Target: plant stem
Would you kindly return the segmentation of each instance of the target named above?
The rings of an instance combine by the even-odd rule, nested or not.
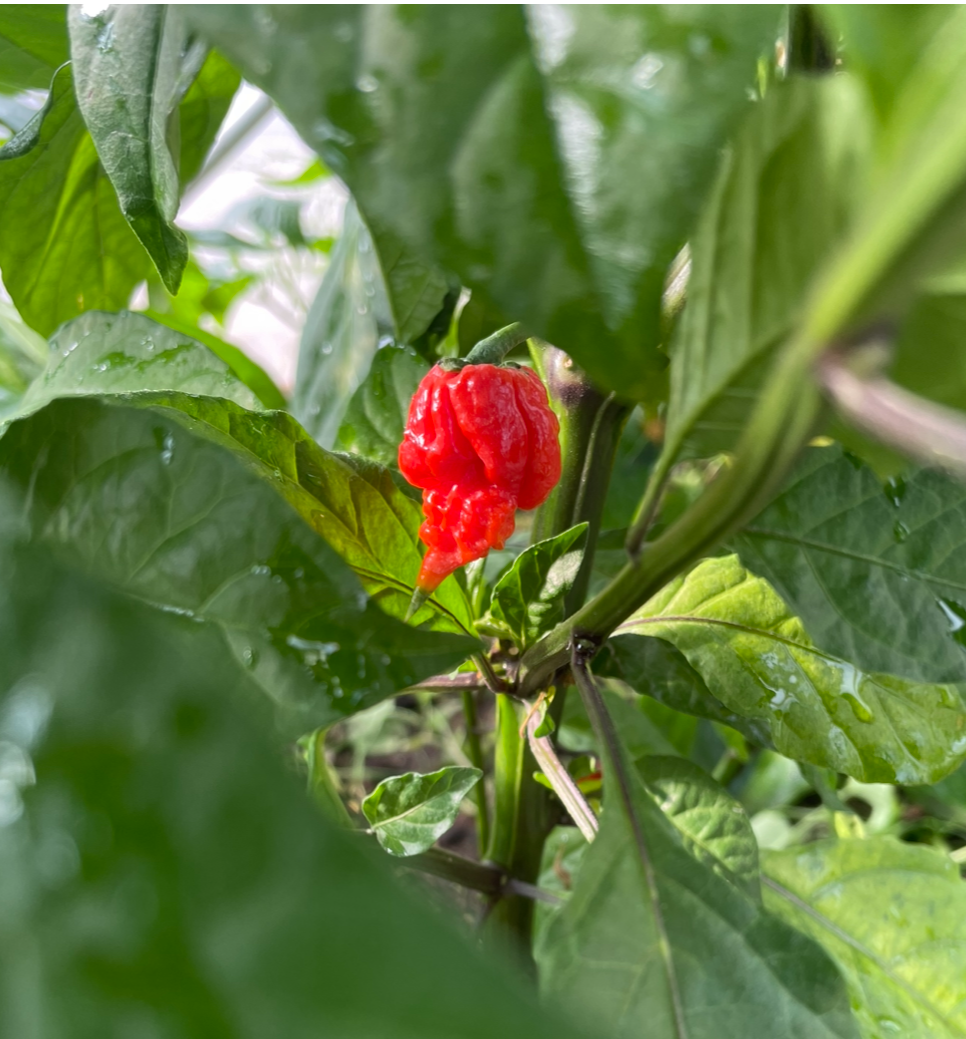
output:
[[[489,813],[486,790],[484,760],[479,736],[476,697],[475,690],[463,690],[462,699],[466,730],[466,753],[473,766],[483,772],[485,777],[473,788],[478,811],[477,818],[477,826],[478,844],[481,856],[485,855],[489,845]]]
[[[456,855],[439,848],[433,847],[425,852],[399,860],[400,865],[436,876],[492,897],[498,896],[503,889],[506,877],[501,869]]]
[[[540,721],[537,712],[531,712],[527,720],[527,732],[530,749],[558,797],[564,805],[577,827],[588,842],[593,841],[599,827],[597,817],[572,778],[557,756],[552,741],[546,736],[535,736]]]
[[[529,338],[520,323],[514,323],[499,330],[488,337],[476,343],[465,358],[465,363],[474,365],[479,364],[499,364],[510,351],[525,342]]]
[[[330,821],[341,827],[354,829],[355,825],[340,795],[336,779],[333,775],[327,760],[325,750],[326,729],[322,728],[310,734],[302,744],[305,748],[308,768],[308,785],[311,793],[324,814]]]
[[[519,736],[519,721],[514,700],[507,695],[499,694],[496,698],[496,711],[494,769],[494,815],[486,859],[507,870],[513,859],[520,782],[522,774],[523,744]]]
[[[597,596],[523,655],[518,693],[532,698],[551,681],[555,672],[568,663],[572,636],[586,637],[598,645],[625,619],[682,570],[693,563],[759,511],[771,498],[811,433],[822,404],[811,368],[816,354],[820,352],[819,340],[803,334],[781,354],[740,442],[735,462],[670,529],[655,541],[645,544],[637,561],[632,559]]]

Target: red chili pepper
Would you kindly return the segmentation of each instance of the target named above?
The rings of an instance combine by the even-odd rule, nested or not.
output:
[[[559,422],[549,406],[545,388],[535,372],[525,367],[502,367],[490,364],[469,364],[455,371],[436,365],[424,377],[413,398],[399,454],[399,470],[410,483],[422,489],[425,520],[420,529],[420,539],[428,546],[417,581],[417,589],[428,595],[448,575],[465,563],[484,557],[491,548],[501,548],[514,529],[516,508],[533,509],[544,501],[560,478]]]

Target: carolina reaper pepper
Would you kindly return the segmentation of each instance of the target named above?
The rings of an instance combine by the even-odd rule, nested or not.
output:
[[[424,377],[413,398],[399,454],[399,470],[410,483],[422,489],[424,520],[419,533],[427,549],[417,581],[417,591],[429,595],[454,569],[486,555],[490,548],[501,548],[514,529],[516,508],[533,509],[544,501],[560,478],[561,463],[558,420],[549,406],[546,390],[535,372],[525,367],[470,363],[454,370],[436,364]]]

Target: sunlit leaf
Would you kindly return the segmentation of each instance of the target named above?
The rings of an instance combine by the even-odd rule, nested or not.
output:
[[[932,849],[884,837],[861,840],[825,841],[786,851],[765,853],[764,896],[770,910],[823,945],[838,965],[847,981],[857,1022],[865,1039],[886,1039],[893,1036],[914,1039],[960,1039],[966,1032],[966,890],[956,867],[947,857]]]
[[[775,748],[790,757],[850,774],[861,780],[912,784],[933,781],[950,772],[966,755],[966,712],[958,686],[918,683],[890,675],[867,672],[815,648],[802,625],[768,583],[745,570],[736,556],[706,560],[684,577],[677,578],[616,630],[622,633],[663,638],[675,645],[698,671],[715,697],[734,713],[767,722]]]
[[[362,810],[380,844],[393,856],[411,856],[427,850],[454,824],[463,800],[482,777],[480,769],[458,766],[448,766],[429,774],[409,773],[384,780],[362,801]]]

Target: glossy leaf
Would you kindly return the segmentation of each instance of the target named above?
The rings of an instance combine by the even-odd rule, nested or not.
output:
[[[382,290],[371,238],[354,205],[350,202],[346,210],[342,231],[319,290],[306,319],[300,344],[298,370],[292,404],[293,413],[322,447],[333,447],[350,398],[365,378],[379,345],[380,332],[388,332],[391,325],[388,303]]]
[[[64,4],[5,4],[0,7],[0,92],[13,93],[28,89],[48,89],[54,71],[69,58]]]
[[[339,431],[337,445],[340,449],[355,453],[394,469],[398,467],[398,451],[412,398],[422,378],[430,368],[411,348],[386,346],[376,352],[368,375],[350,400]]]
[[[564,618],[564,600],[577,577],[582,562],[588,524],[582,523],[558,535],[532,545],[523,551],[494,586],[488,615],[481,623],[485,628],[515,641],[521,649],[529,647]]]
[[[572,1026],[541,1007],[507,968],[487,959],[393,880],[386,856],[329,827],[271,741],[272,718],[209,628],[155,611],[58,570],[47,552],[3,548],[0,565],[0,734],[4,755],[0,871],[0,1034],[23,1039],[34,1036],[177,1035],[186,1039],[263,1039],[267,1036],[423,1039],[572,1039]]]
[[[646,756],[637,762],[636,767],[647,789],[665,816],[681,834],[686,848],[699,861],[753,898],[761,900],[757,842],[747,814],[741,804],[703,770],[686,758]]]
[[[671,388],[663,462],[670,463],[687,447],[687,453],[701,457],[732,449],[744,425],[775,347],[790,333],[801,311],[814,276],[848,228],[870,144],[868,118],[860,92],[847,76],[795,80],[773,86],[747,121],[724,164],[692,244],[692,265],[685,309],[672,343]]]
[[[449,766],[429,774],[409,773],[384,780],[362,801],[362,809],[371,829],[384,849],[394,856],[412,856],[427,850],[455,823],[463,800],[484,775],[478,768]]]
[[[421,561],[418,539],[420,507],[396,487],[387,469],[321,450],[290,415],[282,412],[259,414],[245,409],[257,406],[253,394],[232,376],[226,365],[194,341],[136,314],[112,315],[91,314],[63,327],[53,341],[49,369],[24,399],[19,414],[26,416],[56,397],[95,395],[110,404],[160,410],[194,434],[225,448],[262,479],[349,563],[368,591],[391,616],[404,618]],[[469,633],[471,621],[467,601],[455,579],[442,585],[413,620],[445,631]]]
[[[766,581],[746,571],[736,556],[705,560],[686,576],[677,578],[616,630],[666,639],[681,650],[718,700],[735,713],[767,722],[775,748],[789,757],[850,774],[861,780],[913,784],[933,781],[950,772],[966,755],[966,711],[958,687],[913,682],[890,675],[864,672],[850,663],[817,650],[796,617]]]
[[[855,1035],[843,986],[832,965],[815,945],[769,915],[752,899],[688,852],[680,835],[665,818],[634,769],[624,762],[625,781],[616,780],[615,761],[604,760],[605,804],[599,835],[586,851],[571,897],[547,927],[537,954],[544,996],[599,1032],[620,1037],[650,1035],[692,1039],[721,1039],[778,1034],[824,1037]]]
[[[771,746],[771,733],[766,720],[746,717],[728,708],[713,695],[702,677],[675,646],[661,639],[640,638],[637,634],[622,634],[619,630],[607,643],[598,667],[600,673],[620,678],[638,693],[676,711],[725,724],[743,733],[757,745]]]
[[[883,485],[871,470],[836,447],[809,449],[782,494],[730,542],[745,564],[770,581],[821,648],[855,663],[860,668],[890,672],[923,681],[966,682],[966,650],[962,632],[966,611],[966,491],[961,484],[938,472],[917,471]]]
[[[786,851],[765,853],[764,895],[770,910],[822,944],[838,965],[849,986],[853,1008],[863,1036],[872,1039],[901,1036],[905,1039],[957,1039],[966,1033],[966,890],[955,865],[945,856],[930,848],[883,837],[862,840],[826,841]]]
[[[170,152],[167,137],[169,120],[205,57],[197,45],[188,50],[187,32],[178,5],[143,4],[139,5],[111,5],[89,15],[83,5],[72,5],[68,15],[73,73],[78,103],[102,164],[115,189],[122,213],[151,257],[168,290],[176,293],[188,255],[187,238],[173,224],[180,198],[176,159]]]
[[[619,7],[521,8],[511,5],[456,8],[199,6],[189,12],[196,25],[254,82],[272,96],[303,136],[350,187],[377,239],[388,230],[420,255],[454,271],[475,294],[573,354],[598,382],[622,394],[653,398],[660,392],[659,313],[666,266],[683,244],[714,171],[718,149],[746,106],[758,56],[772,46],[779,14],[770,7]]]
[[[4,215],[0,225],[0,268],[4,273],[4,283],[26,323],[46,336],[63,322],[88,309],[117,309],[125,305],[135,285],[145,277],[150,265],[146,255],[121,214],[112,185],[102,169],[93,144],[77,108],[69,68],[63,68],[54,79],[47,105],[21,132],[0,149],[0,207]]]

